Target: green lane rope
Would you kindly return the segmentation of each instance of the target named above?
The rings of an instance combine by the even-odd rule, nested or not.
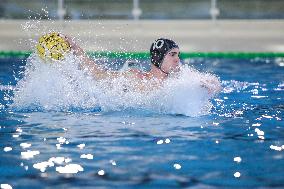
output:
[[[181,53],[181,59],[192,58],[275,58],[280,57],[284,58],[284,52],[231,52],[185,52]],[[149,58],[149,53],[147,52],[88,52],[88,54],[94,57],[100,58],[104,57],[109,58],[116,58],[135,59],[145,59]],[[10,58],[8,57],[24,58],[28,57],[32,52],[33,51],[0,51],[0,58]]]
[[[27,57],[33,52],[29,51],[0,51],[0,58],[8,58],[10,57],[23,58]]]

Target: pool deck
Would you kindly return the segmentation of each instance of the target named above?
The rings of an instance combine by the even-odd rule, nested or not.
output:
[[[139,21],[129,20],[91,20],[69,21],[62,22],[60,21],[40,21],[14,20],[0,20],[0,24],[1,28],[0,33],[0,51],[11,51],[32,50],[34,45],[29,39],[37,39],[39,34],[42,34],[50,30],[55,30],[60,31],[70,36],[76,36],[76,39],[80,39],[79,43],[88,51],[114,51],[143,52],[148,51],[150,45],[153,40],[159,37],[165,37],[174,39],[179,44],[182,51],[187,52],[284,52],[284,20],[218,20],[214,22],[210,20],[143,20]]]

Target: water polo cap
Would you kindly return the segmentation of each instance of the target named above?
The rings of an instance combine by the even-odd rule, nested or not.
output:
[[[175,48],[179,48],[177,44],[172,40],[163,38],[158,38],[160,39],[155,40],[152,44],[150,48],[151,63],[155,65],[156,67],[161,68],[162,63],[166,54],[172,49]]]

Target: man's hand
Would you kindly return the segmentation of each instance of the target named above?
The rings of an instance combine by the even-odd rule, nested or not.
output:
[[[65,38],[65,39],[69,44],[71,48],[76,56],[84,56],[85,54],[84,50],[75,42],[74,38],[72,38],[66,35],[62,34],[59,35],[64,38]]]
[[[214,76],[210,76],[209,79],[207,74],[206,77],[207,78],[202,79],[201,82],[201,86],[207,89],[209,94],[213,96],[216,94],[218,94],[222,89],[221,83],[220,82],[218,78]]]

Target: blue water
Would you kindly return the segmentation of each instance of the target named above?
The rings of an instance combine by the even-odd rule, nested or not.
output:
[[[0,63],[0,105],[0,184],[8,184],[14,188],[164,188],[284,188],[284,92],[284,59],[193,59],[184,61],[201,71],[206,71],[214,73],[220,77],[224,88],[221,93],[212,100],[213,107],[208,115],[198,116],[193,117],[180,114],[168,113],[158,113],[134,109],[128,109],[121,111],[81,110],[67,111],[47,110],[35,111],[30,109],[24,110],[17,110],[9,107],[10,97],[13,93],[12,89],[22,77],[21,72],[25,67],[26,59],[8,58],[1,58]],[[60,167],[76,163],[75,173],[62,173]],[[39,162],[53,163],[41,170],[36,166]],[[34,156],[28,157],[22,152],[29,152],[34,151]],[[83,158],[82,154],[88,154],[89,159]]]

